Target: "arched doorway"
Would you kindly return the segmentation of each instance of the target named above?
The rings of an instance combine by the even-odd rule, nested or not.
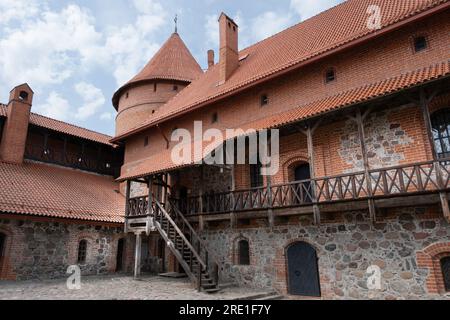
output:
[[[288,247],[286,255],[287,257],[288,279],[288,294],[311,297],[321,297],[317,254],[315,248],[306,242],[296,242]]]
[[[3,261],[4,253],[6,245],[6,235],[2,233],[0,233],[0,276],[2,273]]]
[[[120,272],[123,271],[124,267],[123,264],[124,260],[125,246],[125,240],[126,239],[122,238],[120,239],[119,239],[117,248],[116,265],[116,272]]]
[[[313,195],[312,192],[311,184],[309,180],[311,179],[310,166],[308,163],[301,163],[293,166],[291,176],[292,181],[299,182],[295,186],[295,191],[293,195],[292,194],[294,204],[311,203]]]

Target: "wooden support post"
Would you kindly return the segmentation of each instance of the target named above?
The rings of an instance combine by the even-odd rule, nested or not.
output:
[[[370,173],[370,166],[368,158],[365,140],[364,120],[369,114],[371,110],[370,109],[363,115],[358,107],[356,114],[356,118],[354,118],[357,124],[358,130],[358,134],[360,142],[361,149],[363,160],[365,176],[367,191],[369,199],[368,200],[368,205],[370,218],[372,222],[376,222],[376,210],[373,198],[372,187]]]
[[[230,217],[230,227],[231,229],[235,229],[237,226],[237,221],[236,214],[233,209],[236,205],[235,198],[235,193],[234,195],[235,189],[235,165],[232,165],[231,170],[231,195],[230,204],[231,208]]]
[[[128,222],[127,218],[129,217],[130,213],[130,206],[129,202],[131,193],[131,181],[129,180],[127,180],[126,185],[126,194],[125,213],[125,223],[124,232],[127,233],[128,233]]]
[[[420,93],[420,98],[419,103],[421,108],[427,132],[427,136],[432,154],[432,156],[434,163],[434,167],[438,181],[439,186],[441,190],[439,194],[440,198],[441,206],[444,217],[450,223],[450,209],[447,194],[444,190],[445,188],[442,178],[442,173],[434,140],[433,135],[431,118],[429,110],[429,105],[434,98],[438,91],[434,91],[428,98],[425,91],[422,87]]]
[[[137,279],[140,277],[141,271],[141,250],[142,242],[141,233],[136,233],[135,255],[135,263],[134,274],[134,278]]]
[[[275,219],[273,210],[272,205],[272,191],[271,186],[272,188],[271,176],[267,176],[267,187],[268,207],[268,218],[269,226],[271,230],[274,228],[275,224]]]
[[[200,178],[199,189],[198,193],[199,193],[198,199],[199,213],[199,230],[200,232],[204,231],[205,227],[203,214],[204,210],[203,205],[203,185],[204,181],[203,170],[203,166],[201,166],[200,169]]]
[[[306,135],[307,139],[308,160],[309,162],[310,171],[311,187],[311,191],[313,199],[313,209],[314,223],[318,226],[321,222],[321,217],[320,210],[318,204],[318,200],[316,196],[315,188],[316,190],[315,179],[315,167],[314,150],[313,135],[315,131],[318,127],[322,121],[319,120],[314,126],[308,125],[306,129],[301,131]]]
[[[147,212],[148,216],[147,221],[147,235],[148,235],[153,231],[155,231],[155,219],[153,207],[153,175],[149,177],[148,184],[148,195]]]

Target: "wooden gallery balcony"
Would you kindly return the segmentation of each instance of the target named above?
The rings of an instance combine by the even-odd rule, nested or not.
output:
[[[234,214],[236,219],[262,218],[266,217],[270,219],[279,216],[318,214],[322,212],[337,212],[370,209],[372,205],[375,213],[371,218],[376,221],[376,211],[381,208],[441,204],[447,219],[450,220],[448,213],[448,192],[450,188],[450,162],[446,160],[410,164],[361,172],[294,182],[266,187],[212,194],[188,198],[183,200],[173,199],[179,208],[191,221],[196,222],[201,219],[205,221],[217,221],[230,219],[230,213]],[[129,198],[128,209],[128,218],[134,218],[146,216],[148,211],[148,197]]]

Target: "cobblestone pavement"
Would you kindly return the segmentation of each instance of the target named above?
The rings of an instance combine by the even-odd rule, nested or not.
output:
[[[82,277],[81,286],[81,290],[68,290],[66,284],[66,280],[32,281],[15,282],[7,281],[0,281],[0,300],[223,300],[242,298],[253,295],[265,292],[261,291],[234,287],[226,288],[220,292],[212,295],[197,292],[191,283],[188,279],[173,279],[154,276],[147,276],[137,281],[128,276],[116,276],[96,276]]]

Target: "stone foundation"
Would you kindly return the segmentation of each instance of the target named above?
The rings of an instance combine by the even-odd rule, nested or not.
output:
[[[80,240],[88,241],[86,263],[80,265],[83,275],[96,275],[116,272],[117,252],[118,239],[125,238],[125,248],[122,271],[131,271],[134,241],[123,234],[123,228],[117,227],[98,226],[79,224],[71,224],[59,222],[39,222],[27,220],[0,219],[0,232],[7,236],[2,259],[0,278],[15,280],[40,279],[49,279],[65,277],[68,266],[78,264],[78,247]]]
[[[407,299],[440,298],[444,296],[432,292],[427,284],[430,276],[434,271],[417,263],[417,255],[420,251],[437,243],[442,243],[448,246],[441,250],[450,256],[450,225],[437,214],[428,214],[425,209],[405,209],[373,225],[365,212],[356,212],[343,214],[339,221],[325,223],[318,227],[311,224],[309,218],[291,218],[287,224],[277,226],[272,230],[263,227],[213,230],[205,231],[204,236],[211,250],[223,263],[223,270],[220,275],[224,281],[232,281],[244,286],[250,286],[256,288],[274,288],[284,294],[288,294],[287,279],[287,264],[285,250],[289,245],[298,241],[308,242],[316,249],[319,261],[319,271],[322,299],[366,299],[370,298],[389,299]],[[238,266],[233,264],[237,240],[243,238],[248,239],[250,246],[250,266]],[[368,277],[367,270],[372,264],[381,267],[382,283],[382,290],[368,290],[367,283]]]

